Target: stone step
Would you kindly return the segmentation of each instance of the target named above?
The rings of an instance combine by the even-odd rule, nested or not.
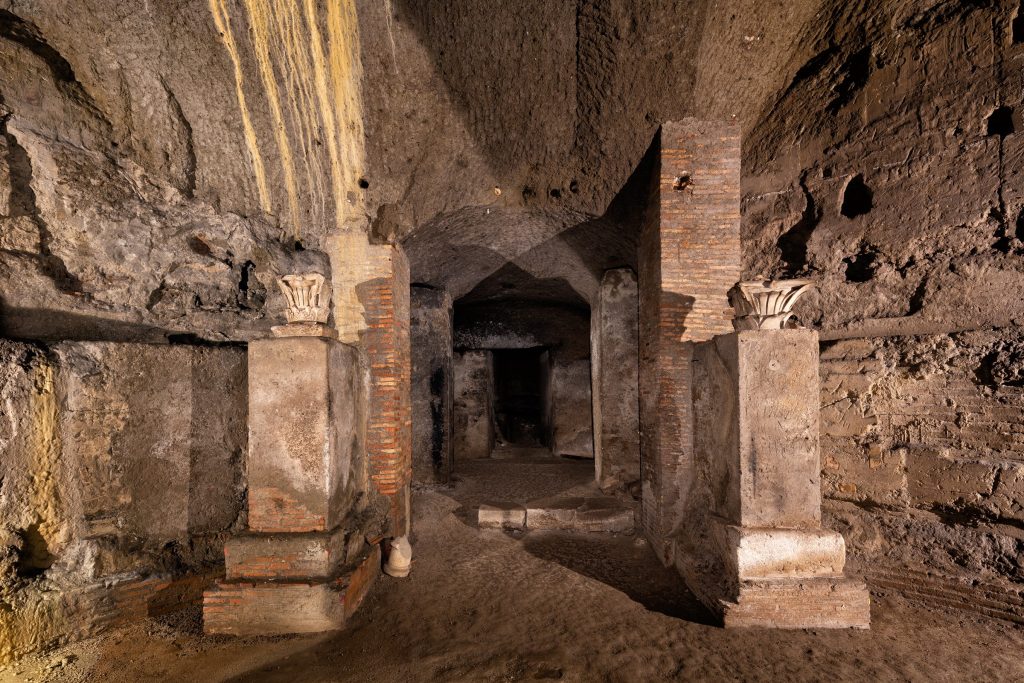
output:
[[[225,634],[242,636],[308,633],[341,629],[360,605],[380,573],[381,553],[379,545],[374,545],[359,564],[346,574],[338,578],[329,580],[318,579],[298,580],[225,579],[203,594],[203,613],[204,631],[209,634]]]
[[[607,496],[577,497],[560,497],[537,500],[525,505],[501,501],[482,504],[478,511],[478,526],[488,528],[535,529],[549,529],[591,532],[628,532],[634,530],[634,510],[617,499]]]

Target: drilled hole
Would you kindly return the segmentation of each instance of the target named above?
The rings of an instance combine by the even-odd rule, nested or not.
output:
[[[688,173],[683,173],[675,177],[673,184],[673,189],[676,191],[682,191],[688,188],[692,181],[691,175]]]

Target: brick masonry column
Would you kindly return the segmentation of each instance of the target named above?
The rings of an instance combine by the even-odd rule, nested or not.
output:
[[[408,261],[400,247],[388,244],[370,244],[365,231],[353,230],[328,237],[327,249],[332,264],[335,324],[341,341],[358,345],[366,355],[370,370],[370,387],[368,401],[367,450],[372,486],[389,500],[389,532],[395,537],[408,535],[410,525],[410,486],[412,475],[412,432],[410,322],[410,281]]]
[[[685,495],[692,478],[693,450],[690,365],[693,343],[731,331],[731,312],[726,293],[741,276],[740,223],[740,134],[737,124],[685,119],[664,124],[656,144],[661,148],[653,175],[639,250],[642,521],[645,532],[664,562],[672,561],[671,534],[679,523]]]

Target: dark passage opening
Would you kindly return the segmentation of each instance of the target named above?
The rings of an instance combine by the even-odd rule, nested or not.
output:
[[[502,439],[509,444],[524,446],[538,446],[547,445],[544,415],[544,348],[535,349],[497,350],[493,351],[495,392],[495,420]]]

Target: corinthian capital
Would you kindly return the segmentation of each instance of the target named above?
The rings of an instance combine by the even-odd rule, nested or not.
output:
[[[737,283],[728,293],[729,300],[735,311],[733,325],[736,330],[781,330],[792,315],[792,309],[798,299],[813,286],[809,280],[793,279],[789,280],[742,282]]]

